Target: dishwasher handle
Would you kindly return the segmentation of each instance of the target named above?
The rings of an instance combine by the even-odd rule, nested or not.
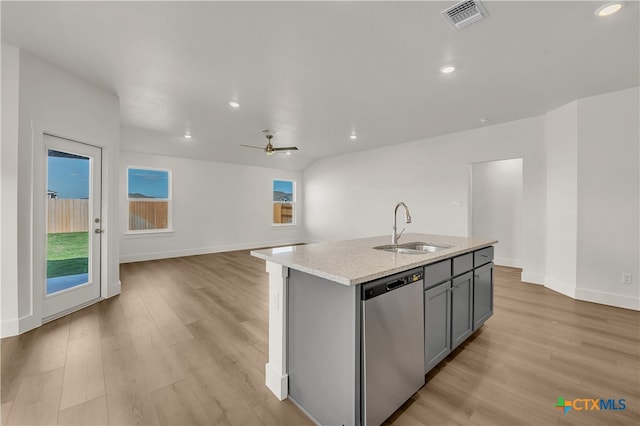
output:
[[[387,284],[386,289],[388,291],[392,290],[406,284],[406,280],[404,279],[398,279],[396,280],[391,282]]]

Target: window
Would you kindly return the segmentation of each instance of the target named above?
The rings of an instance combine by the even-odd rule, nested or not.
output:
[[[273,225],[291,225],[295,224],[295,182],[282,180],[273,180]]]
[[[128,167],[127,172],[127,196],[129,216],[128,230],[132,232],[166,231],[171,229],[171,174],[169,170],[152,169],[135,167]]]

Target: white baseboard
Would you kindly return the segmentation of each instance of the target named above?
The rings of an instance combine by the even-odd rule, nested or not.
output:
[[[280,240],[276,241],[270,241],[246,243],[209,247],[166,251],[125,255],[120,255],[120,263],[126,263],[162,259],[198,255],[240,250],[255,249],[287,245],[299,244],[300,240]]]
[[[532,273],[526,272],[523,268],[523,272],[521,274],[521,281],[528,283],[540,285],[545,285],[545,276],[543,275]]]
[[[117,282],[112,284],[108,286],[107,291],[107,295],[106,293],[105,298],[110,298],[117,295],[121,294],[121,282],[119,279]]]
[[[288,375],[281,375],[277,370],[272,367],[270,363],[266,363],[265,366],[265,384],[280,401],[287,399],[288,393]]]
[[[579,288],[567,283],[551,278],[535,274],[528,274],[523,271],[521,279],[524,282],[544,285],[545,287],[577,300],[601,304],[616,307],[640,311],[640,298],[599,291]]]
[[[17,319],[11,319],[2,322],[0,328],[0,337],[3,338],[17,335],[19,332],[19,323]]]
[[[579,300],[601,304],[639,311],[640,311],[640,299],[636,297],[627,296],[615,294],[593,290],[577,288],[575,291],[577,300]]]
[[[494,264],[501,266],[517,268],[522,268],[522,262],[520,259],[500,258],[494,258]]]
[[[545,287],[565,295],[574,299],[576,299],[575,295],[576,291],[576,286],[553,278],[547,277],[545,281]]]
[[[42,319],[32,314],[19,318],[19,334],[21,334],[36,328],[42,325]]]
[[[321,240],[305,239],[304,243],[307,244],[314,244],[323,243],[327,241]]]
[[[0,326],[0,337],[3,338],[13,336],[24,333],[41,326],[43,323],[42,319],[36,317],[36,316],[32,314],[16,319],[12,319],[7,321],[3,321]],[[116,283],[109,286],[109,293],[107,297],[115,296],[121,293],[121,282],[119,279]],[[70,311],[55,317],[63,316],[69,313],[85,307],[85,304],[80,307],[75,307]],[[96,303],[96,301],[92,301],[86,305],[86,306]],[[54,319],[53,317],[48,320]]]

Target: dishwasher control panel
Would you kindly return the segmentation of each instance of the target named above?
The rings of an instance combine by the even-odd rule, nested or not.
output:
[[[423,279],[423,269],[416,269],[414,270],[408,271],[397,274],[368,283],[364,284],[362,287],[362,300],[368,300],[403,286],[419,281]]]
[[[408,276],[409,282],[415,282],[423,279],[423,273],[421,272],[413,274],[409,277]]]

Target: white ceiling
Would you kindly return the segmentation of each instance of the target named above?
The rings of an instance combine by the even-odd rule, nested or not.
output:
[[[122,126],[147,130],[125,129],[124,149],[244,164],[302,170],[318,158],[394,144],[460,131],[540,114],[579,98],[639,85],[639,10],[637,1],[627,1],[620,13],[604,18],[595,17],[594,10],[605,2],[579,1],[484,2],[489,17],[457,32],[439,14],[453,2],[2,2],[2,43],[18,46],[120,97]],[[273,145],[297,145],[301,150],[291,156],[267,156],[261,151],[242,148],[240,144],[265,145],[261,130],[267,128],[279,130]],[[453,63],[458,68],[451,76],[439,73],[441,65]],[[236,111],[227,105],[233,98],[242,105]],[[188,141],[181,137],[188,127],[194,138]],[[353,130],[359,136],[355,142],[348,139]]]

